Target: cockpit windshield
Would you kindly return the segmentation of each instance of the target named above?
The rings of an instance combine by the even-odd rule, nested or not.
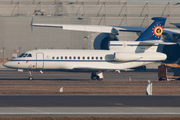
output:
[[[32,54],[24,53],[23,53],[17,58],[26,57],[32,57]]]
[[[23,52],[19,57],[18,55],[18,58],[22,57],[24,54]]]
[[[21,57],[25,57],[29,54],[25,54]]]

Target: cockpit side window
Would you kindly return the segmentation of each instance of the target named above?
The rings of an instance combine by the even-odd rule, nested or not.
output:
[[[32,55],[30,54],[28,54],[27,57],[32,57]]]

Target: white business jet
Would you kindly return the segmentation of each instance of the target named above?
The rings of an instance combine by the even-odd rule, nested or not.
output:
[[[18,71],[28,70],[30,74],[29,80],[33,79],[31,71],[38,70],[42,73],[43,70],[54,70],[77,71],[81,71],[92,72],[91,77],[92,80],[104,80],[103,73],[105,71],[117,71],[129,69],[155,62],[161,61],[166,59],[166,54],[161,53],[157,52],[158,44],[166,44],[168,45],[176,43],[164,42],[160,40],[163,30],[164,25],[167,18],[155,17],[151,19],[155,21],[141,34],[141,36],[135,41],[109,41],[109,50],[64,50],[58,49],[50,50],[46,49],[38,50],[34,50],[28,51],[22,54],[17,58],[8,61],[3,64],[6,67],[11,68],[18,69]]]

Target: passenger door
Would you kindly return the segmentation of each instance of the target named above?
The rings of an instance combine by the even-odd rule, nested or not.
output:
[[[44,67],[44,54],[42,53],[37,53],[36,56],[36,68],[39,69],[43,69]]]

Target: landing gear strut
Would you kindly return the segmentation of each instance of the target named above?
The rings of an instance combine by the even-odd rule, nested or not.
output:
[[[104,79],[103,74],[102,72],[92,72],[91,75],[91,79],[94,80],[102,81]]]
[[[30,74],[29,80],[33,80],[32,72],[33,71],[29,70],[29,76]]]

